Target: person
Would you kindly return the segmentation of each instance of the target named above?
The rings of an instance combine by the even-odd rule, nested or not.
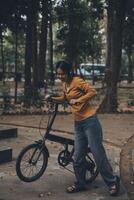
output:
[[[101,175],[104,181],[109,188],[109,192],[111,196],[115,196],[118,194],[120,186],[120,180],[118,176],[113,175],[113,171],[111,166],[106,155],[105,150],[102,143],[102,128],[96,114],[96,110],[94,106],[90,103],[93,97],[97,94],[96,90],[87,83],[84,79],[79,76],[75,76],[73,69],[71,64],[66,61],[62,60],[56,64],[56,73],[58,78],[62,81],[63,85],[63,95],[56,97],[51,98],[55,100],[61,102],[67,101],[71,107],[72,112],[74,115],[74,125],[75,129],[74,140],[74,150],[75,148],[73,166],[76,179],[76,182],[72,185],[68,187],[66,191],[69,193],[72,193],[86,190],[85,171],[86,171],[84,163],[85,161],[85,152],[88,146],[89,146],[93,155],[98,168]]]

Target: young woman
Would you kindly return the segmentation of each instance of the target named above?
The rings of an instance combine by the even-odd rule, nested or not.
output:
[[[75,136],[75,144],[74,161],[73,165],[76,178],[76,182],[71,186],[67,188],[67,193],[72,193],[82,191],[86,189],[85,176],[85,152],[88,144],[90,147],[96,163],[99,169],[99,171],[102,177],[109,189],[110,196],[115,196],[119,193],[120,182],[119,177],[113,175],[112,169],[109,163],[102,143],[102,129],[96,115],[96,110],[94,106],[90,104],[91,99],[97,94],[95,89],[94,89],[86,82],[78,76],[74,76],[73,70],[71,64],[65,61],[59,61],[56,66],[57,77],[62,81],[63,85],[63,95],[59,97],[52,97],[56,100],[62,102],[67,101],[71,107],[72,113],[74,114]]]

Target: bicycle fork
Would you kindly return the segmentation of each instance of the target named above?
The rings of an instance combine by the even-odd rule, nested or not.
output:
[[[49,157],[49,153],[48,149],[44,143],[44,141],[43,140],[40,140],[35,142],[37,145],[37,147],[34,151],[29,161],[29,165],[30,164],[36,165],[39,159],[42,152],[43,151],[45,151],[46,152],[48,157]],[[38,155],[37,153],[38,150]]]

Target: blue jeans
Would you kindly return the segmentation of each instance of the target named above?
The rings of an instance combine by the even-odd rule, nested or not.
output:
[[[74,161],[73,165],[76,178],[76,184],[80,186],[81,187],[85,187],[85,173],[86,169],[85,164],[85,157],[87,146],[89,146],[93,155],[98,168],[101,175],[106,184],[109,186],[116,182],[116,178],[113,174],[112,168],[108,160],[106,155],[105,150],[102,143],[102,129],[99,121],[98,120],[96,115],[95,115],[81,121],[75,121],[75,144]]]

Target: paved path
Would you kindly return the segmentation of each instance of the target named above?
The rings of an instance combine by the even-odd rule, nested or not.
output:
[[[19,137],[13,140],[11,139],[7,141],[2,142],[3,144],[7,144],[12,146],[16,145],[14,148],[14,161],[0,166],[0,200],[20,200],[24,199],[27,200],[31,199],[32,200],[41,199],[45,200],[49,199],[54,200],[58,199],[69,200],[79,200],[83,199],[88,200],[109,200],[113,199],[122,200],[128,200],[129,196],[122,185],[121,190],[119,197],[109,197],[107,189],[99,175],[96,180],[89,188],[88,191],[77,194],[66,194],[65,191],[66,186],[71,184],[74,180],[74,176],[67,171],[59,168],[56,157],[60,147],[56,144],[52,142],[49,142],[48,145],[50,147],[50,152],[51,156],[49,162],[49,166],[47,170],[40,180],[30,184],[21,182],[16,175],[15,170],[15,160],[18,153],[17,149],[19,144],[19,151],[24,146],[24,142],[28,144],[33,140],[39,137],[37,129],[29,128],[20,128],[23,126],[38,127],[41,116],[29,116],[10,116],[4,116],[0,117],[0,123],[2,123],[18,125],[19,131]],[[115,174],[120,174],[120,157],[121,149],[127,144],[128,138],[132,137],[134,128],[133,119],[133,115],[111,115],[99,115],[100,120],[103,126],[104,134],[104,143],[108,157],[112,165]],[[64,135],[68,137],[73,137],[72,133],[73,131],[72,121],[72,117],[68,115],[64,116],[57,116],[53,129],[57,130],[61,130],[58,134]],[[42,128],[46,126],[46,116],[41,123]],[[9,169],[10,173],[7,172]],[[67,134],[65,132],[71,133]],[[54,134],[57,134],[55,131]],[[40,131],[43,132],[43,130]]]
[[[104,141],[110,144],[115,146],[122,147],[127,141],[134,133],[134,114],[99,114],[98,116],[101,122],[103,129]],[[49,118],[45,115],[46,116],[40,115],[18,115],[16,118],[16,115],[6,115],[0,117],[0,124],[11,124],[15,126],[16,125],[21,125],[33,127],[37,127],[38,129],[39,125],[44,128],[46,127],[47,120]],[[73,133],[73,119],[72,115],[57,115],[55,121],[53,125],[53,129],[59,130],[63,132]],[[42,120],[41,122],[40,124],[40,120]]]
[[[123,147],[121,151],[120,162],[120,170],[123,183],[127,191],[128,195],[130,199],[130,200],[134,200],[134,134],[133,136],[129,138],[127,142]]]
[[[66,194],[65,190],[67,186],[73,183],[74,179],[74,175],[71,173],[65,170],[61,169],[57,163],[57,156],[56,151],[58,151],[58,147],[55,147],[55,153],[50,154],[49,164],[47,169],[43,176],[39,180],[32,183],[25,183],[19,180],[14,171],[14,170],[10,173],[12,174],[7,174],[4,172],[0,179],[0,199],[3,200],[38,200],[38,199],[45,200],[58,200],[56,199],[65,200],[100,200],[128,200],[128,197],[122,185],[121,190],[119,197],[110,197],[107,190],[106,186],[105,186],[103,181],[99,175],[93,184],[88,186],[88,190],[87,191],[75,194]],[[106,147],[109,156],[112,155],[110,159],[111,164],[112,163],[115,173],[118,174],[119,172],[119,168],[118,164],[119,158],[119,148],[118,150],[114,147],[113,149]],[[14,160],[10,166],[15,167],[15,162]]]

